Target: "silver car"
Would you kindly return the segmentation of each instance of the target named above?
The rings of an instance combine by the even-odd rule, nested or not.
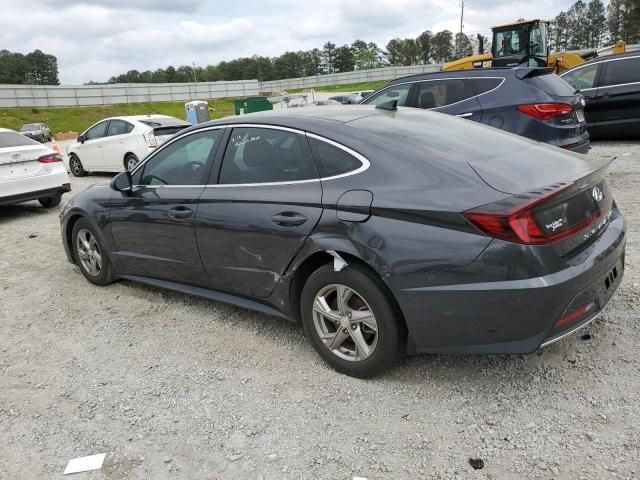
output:
[[[49,128],[46,124],[42,123],[32,123],[28,124],[24,124],[19,132],[28,137],[38,141],[43,142],[52,141],[51,132]]]

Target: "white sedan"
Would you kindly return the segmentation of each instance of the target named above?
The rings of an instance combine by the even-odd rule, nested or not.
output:
[[[53,207],[59,204],[63,193],[70,191],[70,183],[66,168],[59,153],[13,130],[0,128],[0,205],[14,204],[37,199],[43,207]]]
[[[67,148],[67,152],[69,159],[69,169],[74,176],[83,176],[89,171],[112,172],[119,172],[125,169],[131,170],[144,158],[158,146],[181,130],[189,126],[187,122],[165,115],[142,115],[116,117],[104,119],[90,127],[77,138],[76,142]]]

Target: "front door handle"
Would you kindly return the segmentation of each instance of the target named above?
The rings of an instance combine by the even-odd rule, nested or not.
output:
[[[274,215],[271,220],[274,223],[281,226],[298,226],[304,224],[308,218],[296,212],[286,212],[282,212]]]
[[[183,206],[177,206],[176,208],[170,209],[168,213],[168,217],[172,219],[185,219],[190,217],[193,215],[193,211],[187,207]]]
[[[462,118],[467,118],[472,116],[474,114],[471,112],[467,113],[465,113],[456,115],[457,117]]]

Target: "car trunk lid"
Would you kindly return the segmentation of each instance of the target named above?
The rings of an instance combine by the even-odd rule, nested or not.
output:
[[[530,245],[553,245],[561,256],[570,255],[598,238],[609,222],[613,213],[613,195],[605,179],[608,163],[587,174],[576,174],[575,178],[524,191],[495,202],[469,210],[464,215],[473,224],[488,235],[502,240]]]
[[[7,148],[0,148],[0,182],[41,175],[48,173],[52,168],[51,164],[38,161],[43,156],[56,154],[57,152],[45,147],[37,145],[24,145]]]

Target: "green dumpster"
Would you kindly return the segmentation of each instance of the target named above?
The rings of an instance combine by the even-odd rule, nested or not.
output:
[[[236,99],[234,102],[235,104],[235,114],[239,115],[256,112],[269,110],[273,110],[273,106],[267,97],[261,96],[255,96],[253,97],[248,97]]]

